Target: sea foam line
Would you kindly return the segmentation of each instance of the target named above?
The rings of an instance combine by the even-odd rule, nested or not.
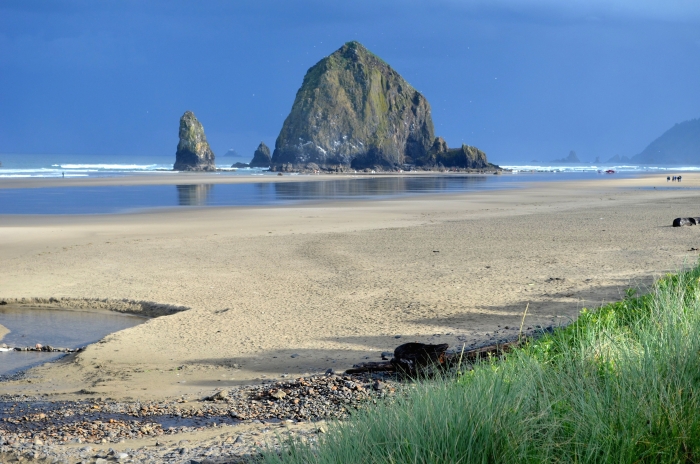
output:
[[[164,168],[168,167],[155,164],[146,165],[128,164],[60,164],[51,166],[55,167],[59,167],[63,169],[93,169],[116,170],[149,170],[156,169],[160,167]]]

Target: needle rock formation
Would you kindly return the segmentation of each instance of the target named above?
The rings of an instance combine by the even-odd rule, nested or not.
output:
[[[202,125],[191,111],[186,111],[180,119],[179,134],[179,142],[177,148],[175,165],[173,169],[177,171],[216,171],[215,156],[208,143]]]

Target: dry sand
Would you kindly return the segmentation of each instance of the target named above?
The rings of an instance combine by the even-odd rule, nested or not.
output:
[[[627,287],[650,284],[655,276],[696,263],[700,239],[700,227],[671,228],[671,220],[678,216],[699,216],[700,175],[686,174],[682,184],[668,184],[663,176],[638,179],[617,179],[612,176],[593,181],[537,183],[522,189],[451,195],[285,207],[187,209],[134,214],[83,216],[0,216],[0,299],[56,298],[52,306],[67,305],[70,299],[102,300],[101,308],[115,300],[141,301],[190,308],[111,335],[79,355],[33,369],[24,379],[0,383],[0,391],[8,393],[45,393],[68,399],[90,393],[113,398],[160,398],[181,395],[198,396],[217,388],[333,368],[339,371],[407,341],[446,342],[453,346],[489,339],[493,333],[516,335],[525,306],[530,303],[526,326],[558,324],[571,321],[582,307],[618,299]]]

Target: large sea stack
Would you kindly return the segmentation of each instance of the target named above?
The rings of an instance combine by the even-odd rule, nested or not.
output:
[[[395,167],[424,158],[434,141],[434,130],[429,102],[386,63],[357,42],[348,42],[338,50],[309,69],[297,94],[291,111],[284,123],[276,142],[271,162],[271,170],[286,170],[303,168],[311,162],[323,168],[348,168]]]
[[[176,160],[173,169],[177,171],[212,171],[216,170],[215,161],[215,156],[210,147],[206,139],[202,125],[191,111],[186,111],[180,119],[179,134],[179,141],[176,154]]]
[[[265,167],[269,167],[271,164],[271,159],[270,150],[268,146],[263,142],[261,142],[256,150],[255,150],[253,158],[250,163],[250,167],[256,167],[260,168]]]

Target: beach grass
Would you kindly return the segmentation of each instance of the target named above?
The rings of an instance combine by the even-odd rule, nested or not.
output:
[[[483,361],[469,370],[441,379],[418,382],[393,401],[354,413],[349,420],[330,425],[328,433],[320,435],[317,445],[290,439],[281,453],[265,451],[261,460],[266,463],[512,463],[516,462],[549,463],[683,463],[700,462],[700,266],[659,279],[646,295],[638,296],[631,289],[622,301],[609,304],[592,311],[584,309],[574,323],[528,343],[503,358]]]

